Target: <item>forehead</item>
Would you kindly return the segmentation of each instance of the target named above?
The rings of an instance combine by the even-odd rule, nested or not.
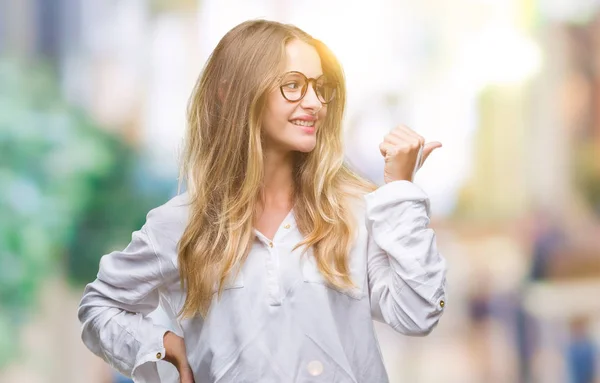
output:
[[[286,63],[285,72],[296,71],[303,73],[308,77],[318,78],[322,73],[321,61],[317,51],[313,46],[302,41],[296,39],[289,42],[286,46]]]

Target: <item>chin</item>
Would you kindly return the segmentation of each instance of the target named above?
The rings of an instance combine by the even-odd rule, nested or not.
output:
[[[314,150],[316,146],[316,140],[310,140],[310,142],[301,143],[297,142],[294,146],[294,150],[300,152],[304,153],[308,153]]]
[[[315,147],[316,146],[313,146],[309,148],[300,148],[296,150],[297,152],[304,153],[309,153],[313,151]]]

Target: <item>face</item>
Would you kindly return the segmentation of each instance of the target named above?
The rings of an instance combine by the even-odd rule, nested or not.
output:
[[[263,123],[263,133],[267,150],[274,150],[282,152],[309,152],[313,150],[316,144],[316,133],[324,120],[327,112],[326,105],[321,102],[315,92],[313,81],[307,88],[306,93],[302,99],[298,101],[290,102],[283,96],[279,86],[269,93]],[[320,58],[315,48],[308,44],[299,40],[291,40],[286,47],[286,66],[282,74],[294,71],[302,73],[308,78],[317,78],[323,75]],[[290,83],[287,88],[292,94],[296,83]],[[285,79],[280,85],[285,85]]]

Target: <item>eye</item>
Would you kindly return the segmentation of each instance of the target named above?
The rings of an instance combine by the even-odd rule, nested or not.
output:
[[[294,90],[298,89],[300,86],[298,82],[292,81],[294,82],[289,82],[283,85],[283,87],[287,89]]]

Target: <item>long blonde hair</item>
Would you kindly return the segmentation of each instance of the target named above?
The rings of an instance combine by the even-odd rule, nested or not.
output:
[[[224,282],[245,260],[254,239],[253,223],[256,204],[260,197],[263,178],[263,160],[261,126],[266,97],[277,85],[277,78],[285,61],[285,46],[291,40],[298,39],[312,45],[320,56],[324,73],[338,84],[335,100],[328,104],[327,116],[317,133],[316,148],[308,153],[298,153],[294,176],[294,212],[298,227],[305,238],[297,247],[312,248],[319,270],[328,282],[341,289],[351,287],[347,258],[354,239],[356,220],[352,213],[351,200],[375,189],[374,185],[354,173],[344,162],[342,135],[342,120],[345,103],[345,83],[341,65],[326,46],[295,26],[262,20],[243,22],[228,32],[217,45],[196,84],[188,104],[188,125],[181,165],[181,181],[186,183],[190,206],[189,221],[178,246],[178,259],[182,286],[187,290],[186,299],[180,314],[183,318],[207,313],[215,286],[218,282],[220,296]]]

